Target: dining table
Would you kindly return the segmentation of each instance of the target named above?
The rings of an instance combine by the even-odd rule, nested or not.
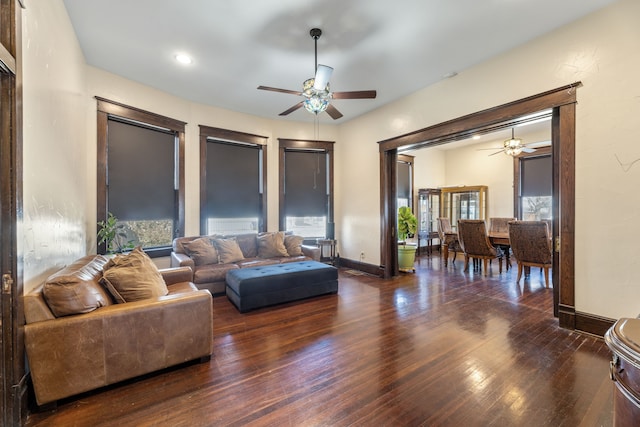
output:
[[[507,271],[511,266],[510,259],[510,241],[508,232],[503,232],[489,231],[488,235],[490,242],[494,247],[499,247],[505,252],[506,266]]]

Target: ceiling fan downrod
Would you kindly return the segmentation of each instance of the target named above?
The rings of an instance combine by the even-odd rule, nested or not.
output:
[[[322,33],[321,29],[317,28],[312,28],[310,31],[310,36],[313,38],[315,47],[315,62],[314,75],[317,71],[318,66],[317,53],[317,42],[320,37]]]

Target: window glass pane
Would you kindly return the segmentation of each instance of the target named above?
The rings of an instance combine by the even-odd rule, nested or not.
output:
[[[170,246],[174,235],[174,225],[177,220],[177,192],[175,188],[175,164],[176,138],[174,134],[113,120],[108,121],[107,209],[125,226],[126,242],[146,248]]]
[[[408,207],[409,205],[409,199],[407,198],[398,198],[397,201],[397,209],[399,209],[401,207]]]
[[[207,234],[211,235],[216,234],[230,235],[235,234],[241,234],[253,232],[258,232],[258,217],[248,218],[219,218],[209,217],[207,220]]]
[[[552,219],[552,195],[547,196],[522,197],[522,219],[525,220],[537,221],[547,219]]]
[[[300,217],[286,216],[286,230],[293,232],[293,234],[308,238],[323,238],[327,235],[326,230],[326,226],[327,220],[326,216],[318,217]]]

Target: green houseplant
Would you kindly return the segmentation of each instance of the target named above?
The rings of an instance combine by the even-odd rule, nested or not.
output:
[[[401,242],[398,246],[398,259],[399,269],[402,271],[411,271],[415,272],[414,264],[415,260],[415,253],[417,248],[417,244],[407,244],[406,241],[409,235],[414,235],[417,230],[417,219],[409,207],[404,206],[399,208],[398,213],[398,237]]]
[[[126,241],[127,237],[126,229],[124,224],[119,224],[117,218],[109,211],[107,220],[96,223],[99,227],[97,234],[99,244],[105,243],[106,252],[107,254],[116,253],[120,253],[134,248],[133,241]]]

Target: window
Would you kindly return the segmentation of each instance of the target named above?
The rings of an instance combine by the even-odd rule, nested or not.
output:
[[[334,238],[333,206],[333,142],[328,142],[280,139],[280,229],[292,232],[309,240],[320,238]]]
[[[522,156],[517,159],[518,164],[517,175],[519,193],[517,198],[518,202],[518,217],[523,220],[543,220],[552,218],[552,159],[550,154],[539,155],[541,149],[537,149],[536,155]]]
[[[206,234],[236,234],[266,230],[266,193],[265,189],[266,173],[266,157],[264,151],[267,141],[266,137],[204,126],[200,126],[201,156],[201,233]]]
[[[110,212],[117,218],[124,231],[121,244],[139,245],[151,256],[166,256],[170,254],[173,238],[182,235],[184,224],[184,133],[185,123],[102,99],[98,97],[98,171],[97,194],[98,201],[97,220],[104,221]],[[103,246],[98,248],[100,253],[109,248]]]
[[[396,209],[399,209],[400,207],[407,206],[413,209],[413,165],[414,157],[406,155],[398,155],[397,168],[397,204]]]

